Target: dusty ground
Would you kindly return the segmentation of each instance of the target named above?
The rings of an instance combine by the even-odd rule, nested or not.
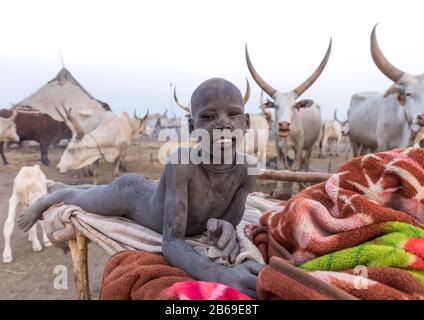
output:
[[[12,249],[15,260],[9,264],[0,263],[0,299],[75,299],[75,289],[70,257],[55,247],[44,248],[41,252],[32,252],[31,244],[27,239],[27,235],[15,227],[12,237]],[[6,219],[8,207],[8,200],[11,194],[14,177],[22,166],[40,163],[40,156],[37,148],[30,148],[26,154],[20,149],[12,149],[6,154],[11,164],[7,167],[0,163],[0,226],[2,227]],[[127,159],[129,171],[140,173],[152,179],[159,179],[163,167],[157,160],[158,145],[154,143],[142,142],[141,145],[134,145],[130,148]],[[95,245],[91,243],[88,251],[89,261],[90,289],[94,299],[99,296],[103,270],[108,259],[107,255]],[[77,173],[61,174],[57,172],[55,168],[63,149],[51,148],[49,156],[52,163],[51,167],[41,166],[48,179],[59,181],[70,184],[92,183],[91,178],[83,177]],[[311,166],[313,171],[335,171],[341,163],[346,161],[346,156],[332,157],[322,160],[317,158],[318,151],[314,150]],[[54,281],[58,274],[54,272],[57,266],[65,266],[68,271],[67,275],[68,289],[54,289]],[[108,165],[102,163],[99,183],[108,183],[113,179]],[[270,192],[276,183],[261,181],[257,185],[257,191]],[[276,154],[271,141],[268,150],[268,157],[272,158]],[[3,251],[3,237],[0,236],[0,247]]]

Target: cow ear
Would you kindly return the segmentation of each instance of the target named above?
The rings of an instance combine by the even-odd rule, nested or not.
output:
[[[298,109],[311,107],[313,103],[313,100],[308,99],[304,99],[299,101],[293,106]]]
[[[401,88],[393,86],[392,86],[384,93],[384,97],[386,97],[392,94],[396,94],[397,96],[398,102],[403,106],[405,105],[406,101],[406,96],[405,91]]]

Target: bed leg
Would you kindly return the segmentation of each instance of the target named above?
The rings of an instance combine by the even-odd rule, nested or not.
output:
[[[91,300],[88,275],[87,252],[87,241],[86,237],[77,230],[75,231],[76,237],[68,241],[72,258],[76,287],[78,298],[81,300]],[[66,227],[67,229],[74,228],[72,224],[67,224]]]

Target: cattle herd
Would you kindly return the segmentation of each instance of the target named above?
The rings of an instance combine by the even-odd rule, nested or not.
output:
[[[313,146],[319,144],[319,158],[326,158],[328,146],[330,155],[338,156],[340,144],[344,138],[347,142],[345,152],[352,150],[354,156],[400,147],[419,146],[424,136],[424,82],[424,75],[415,76],[399,70],[388,61],[378,46],[375,26],[371,34],[371,55],[376,65],[384,75],[394,82],[384,93],[370,92],[355,93],[351,98],[347,120],[340,122],[335,111],[333,120],[321,120],[321,106],[316,101],[300,98],[321,76],[330,58],[332,45],[331,39],[321,64],[305,81],[289,91],[280,91],[261,77],[253,64],[246,44],[245,51],[246,64],[251,76],[262,91],[259,106],[260,112],[250,115],[252,134],[245,136],[244,152],[257,156],[259,167],[266,168],[267,164],[266,153],[268,141],[275,140],[277,169],[308,170]],[[125,112],[117,116],[107,104],[91,96],[64,67],[56,77],[34,94],[11,108],[0,110],[0,152],[4,165],[8,164],[4,150],[6,145],[31,140],[39,142],[42,164],[49,165],[48,153],[49,147],[63,141],[68,142],[57,167],[62,174],[70,170],[90,169],[96,183],[96,167],[101,159],[109,163],[115,176],[120,169],[126,170],[125,159],[128,147],[136,136],[141,134],[150,138],[157,137],[160,128],[179,128],[184,120],[163,115],[146,113],[145,117],[131,117]],[[187,117],[191,112],[190,105],[178,99],[175,87],[174,92],[175,103],[185,111]],[[246,89],[242,103],[248,102],[251,89],[246,78]],[[287,191],[290,186],[279,182],[276,190]],[[264,92],[269,98],[264,99]]]

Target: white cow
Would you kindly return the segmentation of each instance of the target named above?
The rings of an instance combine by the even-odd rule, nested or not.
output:
[[[39,198],[47,193],[48,185],[54,182],[47,180],[39,165],[38,164],[31,167],[22,167],[14,180],[12,195],[9,200],[9,206],[8,215],[3,229],[4,239],[3,263],[11,263],[13,258],[11,247],[11,236],[14,228],[17,212],[19,206],[27,207],[34,203]],[[29,230],[29,236],[28,240],[32,242],[32,247],[34,251],[39,251],[43,249],[37,235],[37,223]],[[50,246],[51,244],[46,235],[42,222],[40,222],[43,234],[43,242],[46,247]]]
[[[250,131],[245,135],[243,143],[239,145],[238,150],[242,152],[256,157],[260,168],[266,168],[266,150],[269,137],[269,132],[270,128],[269,124],[270,118],[270,113],[266,112],[264,108],[262,108],[264,114],[249,114],[250,118]],[[178,106],[187,112],[187,116],[191,114],[191,108],[189,104],[185,104],[178,99],[176,92],[176,86],[174,89],[174,99]],[[250,86],[248,81],[246,78],[246,91],[243,98],[243,105],[247,104],[250,94]],[[261,108],[263,103],[261,102]]]
[[[4,142],[10,141],[14,142],[18,142],[20,139],[18,135],[17,136],[16,126],[14,120],[18,113],[15,109],[12,114],[9,118],[4,118],[0,117],[0,154],[5,165],[8,164],[6,157],[5,157],[3,148]]]
[[[378,44],[376,37],[376,25],[371,33],[371,51],[372,57],[377,67],[390,79],[395,83],[383,94],[376,92],[364,92],[358,93],[352,96],[348,113],[349,129],[350,127],[349,136],[351,141],[354,157],[367,151],[376,152],[402,147],[400,148],[411,146],[417,133],[424,124],[424,75],[411,75],[400,70],[393,66],[384,56]]]
[[[113,174],[117,177],[120,162],[125,159],[127,149],[134,137],[145,127],[144,123],[148,115],[147,113],[142,119],[131,119],[125,111],[119,117],[111,112],[105,114],[101,123],[92,132],[85,134],[81,127],[75,119],[67,109],[63,107],[64,114],[58,110],[65,121],[70,124],[74,134],[66,149],[62,155],[57,167],[62,174],[70,170],[76,170],[87,166],[93,164],[94,183],[97,184],[97,177],[96,172],[98,161],[103,158],[106,162],[113,164]]]
[[[332,146],[335,150],[334,151],[335,156],[339,156],[338,149],[339,151],[339,145],[346,131],[348,131],[347,126],[347,121],[338,121],[337,116],[336,112],[335,110],[333,120],[323,120],[322,126],[319,145],[320,147],[320,151],[319,158],[326,158],[326,149],[329,145],[330,155],[333,155]]]
[[[286,160],[286,156],[289,149],[294,149],[295,157],[291,170],[301,170],[303,165],[308,171],[312,147],[319,137],[321,126],[321,113],[319,105],[308,99],[297,101],[295,100],[302,94],[316,81],[325,67],[330,55],[331,49],[331,40],[326,54],[320,65],[310,77],[304,82],[293,90],[288,92],[281,92],[276,90],[261,77],[254,68],[248,53],[247,46],[245,50],[247,65],[252,76],[256,82],[273,100],[268,106],[274,108],[273,132],[275,136],[277,155],[277,165],[279,169],[288,169],[288,165]],[[278,182],[277,189],[277,193],[281,193],[284,184]],[[289,188],[282,193],[291,193],[291,185],[285,185]],[[305,151],[305,157],[303,157],[303,151]]]

